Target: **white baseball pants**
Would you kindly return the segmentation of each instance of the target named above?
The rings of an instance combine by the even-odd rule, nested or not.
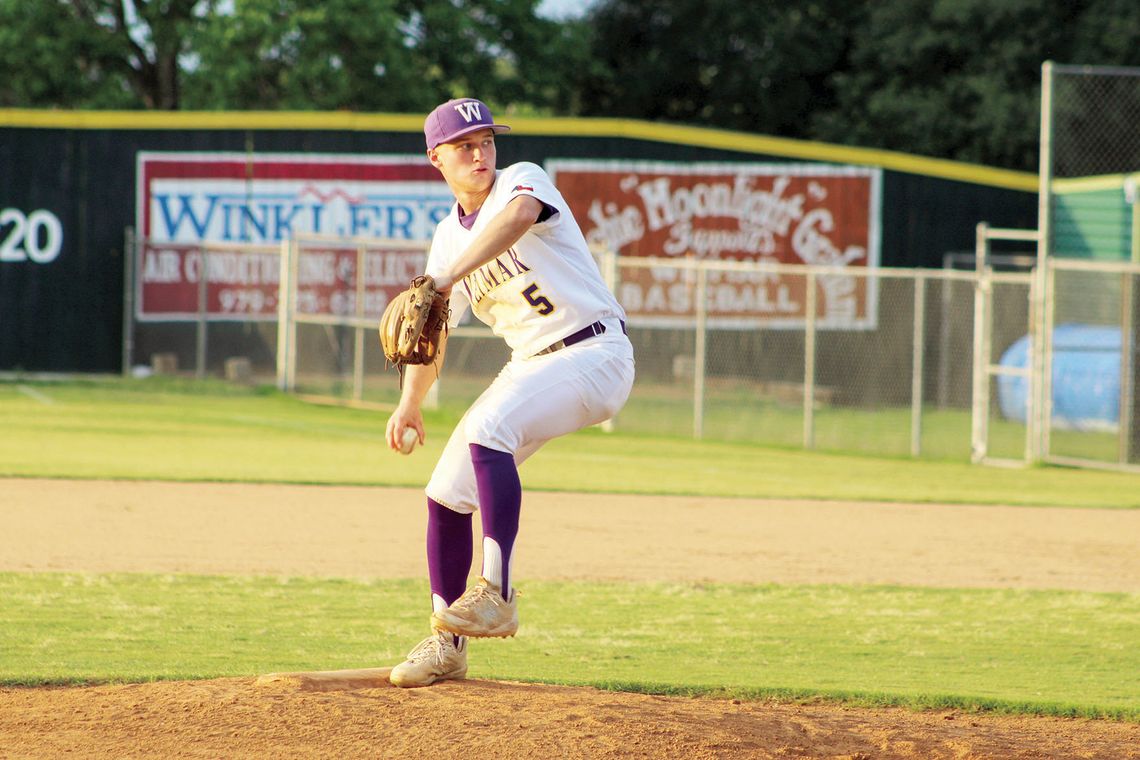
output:
[[[470,513],[478,509],[478,494],[469,448],[471,443],[514,454],[516,465],[520,464],[549,440],[604,421],[614,416],[626,402],[634,380],[634,362],[632,346],[616,320],[605,320],[607,332],[548,354],[509,362],[488,388],[471,406],[453,432],[436,466],[425,490],[428,497],[458,513]]]

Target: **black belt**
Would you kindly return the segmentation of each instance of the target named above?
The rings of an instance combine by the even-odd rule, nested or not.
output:
[[[600,320],[591,324],[552,344],[546,348],[536,353],[535,356],[549,354],[580,342],[587,339],[606,332],[606,326]],[[620,321],[623,334],[627,334],[624,321]]]

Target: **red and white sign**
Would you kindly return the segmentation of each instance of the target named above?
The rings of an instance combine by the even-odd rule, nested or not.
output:
[[[348,316],[358,315],[378,320],[391,299],[407,288],[413,278],[423,273],[426,263],[426,245],[410,245],[405,249],[379,249],[365,247],[362,258],[358,247],[350,242],[320,242],[306,241],[298,247],[296,267],[296,310],[298,314]],[[363,263],[363,290],[357,290],[357,271],[362,259]],[[358,311],[358,292],[363,294],[363,303]]]
[[[321,155],[216,153],[139,153],[136,226],[140,240],[136,265],[136,313],[140,321],[197,320],[200,300],[204,295],[207,320],[276,320],[281,241],[313,235],[410,241],[407,250],[370,250],[365,257],[365,304],[384,303],[424,267],[423,246],[454,201],[439,172],[421,156]],[[307,248],[299,260],[298,305],[322,309],[308,313],[355,314],[355,246],[335,245],[321,252]],[[399,286],[388,277],[400,274]]]
[[[546,165],[589,242],[629,257],[658,257],[699,260],[875,267],[879,262],[880,170],[819,165],[702,163],[682,164],[617,161],[554,160]],[[763,272],[712,272],[708,284],[709,325],[724,327],[802,327],[805,314],[805,277]],[[618,295],[633,320],[640,324],[681,325],[690,323],[694,310],[694,279],[691,273],[667,266],[650,269],[624,268]],[[817,278],[817,315],[820,327],[867,328],[874,324],[877,290],[866,278],[822,273]]]

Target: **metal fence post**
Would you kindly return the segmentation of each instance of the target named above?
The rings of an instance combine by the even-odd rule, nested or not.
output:
[[[925,342],[925,301],[926,279],[920,272],[915,280],[914,305],[914,326],[912,344],[911,428],[911,456],[918,457],[921,453],[924,362]]]
[[[130,377],[133,358],[134,322],[134,285],[137,276],[135,271],[136,253],[136,236],[133,227],[126,227],[124,235],[124,241],[123,262],[124,274],[122,330],[122,361],[121,374],[125,377]]]
[[[358,325],[354,328],[353,400],[361,401],[363,397],[364,369],[364,328]],[[363,243],[359,243],[357,251],[357,260],[355,278],[355,316],[362,321],[365,316],[365,302],[366,294],[365,285],[366,247]]]
[[[1135,422],[1133,410],[1134,405],[1136,369],[1135,334],[1136,295],[1134,287],[1135,275],[1124,273],[1122,279],[1121,384],[1119,423],[1120,436],[1119,457],[1121,463],[1127,464],[1131,462],[1136,434],[1133,428]],[[1140,265],[1140,172],[1127,178],[1123,187],[1126,203],[1131,209],[1130,223],[1131,227],[1130,262]]]
[[[617,297],[620,280],[619,259],[619,254],[607,247],[602,253],[602,270],[604,281],[612,294]],[[606,433],[615,431],[615,418],[611,417],[600,424],[600,428]]]
[[[816,322],[817,300],[815,271],[808,270],[806,277],[804,367],[803,390],[803,435],[804,447],[810,449],[814,448],[814,395],[816,347]]]
[[[278,321],[276,354],[277,374],[277,388],[282,391],[290,391],[288,366],[290,361],[289,350],[289,329],[292,317],[290,306],[291,280],[291,266],[290,261],[293,249],[293,242],[288,239],[282,239],[280,246],[279,280],[278,291]]]
[[[1034,335],[1031,341],[1031,375],[1030,388],[1032,419],[1026,419],[1031,428],[1032,444],[1029,454],[1029,462],[1041,461],[1048,453],[1048,436],[1051,384],[1048,379],[1050,369],[1052,336],[1046,325],[1047,299],[1051,297],[1047,267],[1052,239],[1053,126],[1054,63],[1046,60],[1042,66],[1039,178],[1039,204],[1035,300],[1032,306]]]
[[[697,440],[703,437],[705,384],[707,349],[707,310],[708,306],[707,289],[708,269],[698,265],[696,291],[696,319],[693,414],[694,436]]]
[[[1134,276],[1128,272],[1121,272],[1121,344],[1118,435],[1118,463],[1128,464],[1131,458],[1131,445],[1133,417],[1132,413],[1133,387],[1133,335],[1135,327],[1133,320],[1134,303],[1133,282]]]
[[[974,303],[973,377],[971,440],[971,461],[976,464],[982,462],[987,456],[988,438],[988,368],[989,358],[986,352],[985,330],[987,323],[987,292],[990,286],[985,274],[988,249],[988,223],[982,222],[976,225]]]
[[[1042,352],[1040,372],[1031,379],[1039,385],[1038,408],[1039,425],[1036,438],[1040,445],[1037,455],[1037,462],[1049,456],[1053,409],[1052,357],[1056,307],[1052,294],[1056,293],[1056,273],[1052,259],[1045,259],[1044,266],[1046,272],[1044,277],[1033,283],[1033,287],[1042,289],[1045,293],[1037,293],[1042,306]]]
[[[198,276],[198,317],[196,339],[195,372],[196,377],[200,379],[206,376],[207,327],[208,295],[208,251],[204,244],[199,250],[200,258]]]

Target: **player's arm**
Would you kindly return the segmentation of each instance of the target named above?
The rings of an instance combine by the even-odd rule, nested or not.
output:
[[[520,195],[513,199],[495,216],[461,255],[452,264],[448,270],[436,276],[436,287],[442,292],[448,292],[454,284],[473,271],[493,260],[517,242],[538,219],[544,208],[543,202],[532,196]]]
[[[405,428],[411,427],[417,431],[420,444],[424,443],[426,437],[421,409],[424,398],[442,370],[446,350],[447,332],[443,330],[434,363],[429,365],[407,365],[404,370],[403,385],[400,400],[397,407],[388,420],[386,431],[386,439],[390,449],[399,450],[401,436]]]

